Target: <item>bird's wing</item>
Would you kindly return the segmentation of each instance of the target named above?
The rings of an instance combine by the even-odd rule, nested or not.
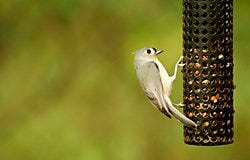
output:
[[[164,93],[168,95],[169,96],[171,92],[172,88],[172,84],[173,80],[169,76],[166,70],[159,60],[157,58],[155,62],[157,65],[158,65],[160,73],[161,81],[162,81],[163,89]]]
[[[153,61],[148,61],[150,62],[145,63],[145,73],[143,73],[143,78],[144,80],[142,86],[143,87],[146,94],[146,95],[153,105],[154,105],[163,113],[168,117],[171,118],[171,116],[165,102],[163,92],[163,88],[162,84],[159,70],[159,66]]]

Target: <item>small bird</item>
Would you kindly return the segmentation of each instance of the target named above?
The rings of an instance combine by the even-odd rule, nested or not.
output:
[[[160,62],[156,56],[164,51],[162,50],[157,50],[152,47],[145,47],[141,49],[134,52],[135,57],[134,62],[137,77],[141,86],[147,97],[154,106],[164,114],[171,119],[171,115],[172,115],[185,125],[191,127],[196,128],[197,124],[185,116],[174,107],[169,97],[172,89],[172,83],[176,78],[177,68],[185,65],[180,63],[183,59],[182,55],[179,59],[176,64],[173,76],[169,76],[163,65]]]

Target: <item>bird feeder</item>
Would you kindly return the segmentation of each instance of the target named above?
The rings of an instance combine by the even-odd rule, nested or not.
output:
[[[233,0],[183,0],[183,53],[185,65],[183,69],[183,86],[184,88],[183,101],[186,106],[184,108],[184,114],[199,125],[197,129],[195,129],[184,126],[184,141],[186,144],[195,145],[209,146],[230,144],[233,143],[234,128],[233,113],[234,115],[233,98],[233,90],[234,90],[233,75]]]

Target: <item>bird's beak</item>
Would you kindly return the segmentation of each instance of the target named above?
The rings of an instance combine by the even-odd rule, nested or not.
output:
[[[156,52],[156,56],[157,55],[163,52],[163,50],[157,50]]]

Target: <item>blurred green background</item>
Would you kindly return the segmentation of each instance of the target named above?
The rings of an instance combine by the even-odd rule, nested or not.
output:
[[[249,97],[250,93],[249,78],[250,67],[249,44],[250,31],[249,27],[250,1],[234,1],[234,61],[235,65],[234,80],[236,85],[235,96],[235,132],[234,143],[230,145],[213,147],[201,147],[185,145],[183,141],[183,132],[182,125],[174,119],[168,119],[155,109],[146,99],[137,81],[133,64],[133,57],[132,52],[144,46],[152,46],[167,51],[159,57],[168,70],[172,74],[175,62],[182,53],[182,1],[170,0],[101,1],[95,0],[40,0],[35,1],[27,0],[0,1],[0,156],[0,160],[97,160],[180,159],[184,160],[197,159],[249,159],[250,131],[248,124],[250,120]],[[178,102],[182,100],[182,76],[179,71],[171,97],[173,102]]]

